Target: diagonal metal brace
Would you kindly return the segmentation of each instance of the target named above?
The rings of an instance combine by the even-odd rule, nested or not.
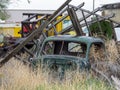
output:
[[[75,29],[77,36],[82,36],[82,32],[83,34],[82,29],[77,16],[75,11],[74,8],[70,7],[72,8],[68,8],[67,12],[68,10],[68,15],[69,15],[72,23],[73,25],[74,30]]]

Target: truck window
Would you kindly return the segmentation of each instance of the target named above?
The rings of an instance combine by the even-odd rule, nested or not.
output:
[[[86,55],[86,53],[87,45],[82,43],[75,42],[71,42],[69,43],[68,44],[68,52],[76,56],[79,56],[84,58]]]
[[[65,41],[49,41],[51,42],[47,42],[44,47],[42,51],[44,53],[42,54],[50,55],[54,55],[52,54],[57,55],[63,55],[78,56],[84,58],[85,58],[86,54],[87,45],[79,42]]]
[[[86,55],[86,53],[87,45],[79,42],[65,41],[55,41],[54,43],[55,45],[54,50],[54,54],[61,55],[65,55],[76,56],[85,57]]]
[[[78,43],[74,43],[72,42],[68,44],[68,51],[71,52],[81,52],[82,54],[83,50],[81,46],[82,45]]]

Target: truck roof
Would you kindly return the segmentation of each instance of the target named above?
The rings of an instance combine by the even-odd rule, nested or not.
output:
[[[104,41],[102,39],[93,37],[85,36],[79,36],[65,35],[59,35],[57,36],[51,36],[45,39],[45,42],[50,41],[71,41],[82,42],[87,44],[90,43],[88,44],[92,43],[96,43],[101,42],[99,43],[104,43]]]

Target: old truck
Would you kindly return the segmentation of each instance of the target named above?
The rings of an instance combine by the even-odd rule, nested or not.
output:
[[[104,55],[101,56],[105,55],[104,48],[104,43],[102,39],[98,38],[84,36],[80,36],[64,35],[60,35],[56,36],[52,36],[45,39],[41,47],[39,46],[37,49],[37,53],[36,51],[35,55],[31,60],[32,65],[36,67],[38,65],[39,67],[39,64],[42,68],[46,68],[47,70],[54,71],[58,72],[59,74],[60,79],[62,79],[66,70],[79,70],[77,71],[84,70],[89,70],[91,65],[90,61],[91,62],[94,62],[93,56],[91,52],[91,49],[94,45],[95,50],[94,50],[96,54],[98,51]],[[38,43],[40,42],[38,39]]]

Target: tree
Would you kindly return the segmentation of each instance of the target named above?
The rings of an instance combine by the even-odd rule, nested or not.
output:
[[[8,18],[9,16],[6,12],[5,10],[10,2],[10,0],[0,0],[0,19],[4,20]]]
[[[9,16],[5,10],[10,3],[11,0],[0,0],[0,19],[3,20],[7,19]],[[26,0],[28,1],[29,4],[30,2],[30,0]],[[19,1],[20,0],[18,0],[18,1]]]

